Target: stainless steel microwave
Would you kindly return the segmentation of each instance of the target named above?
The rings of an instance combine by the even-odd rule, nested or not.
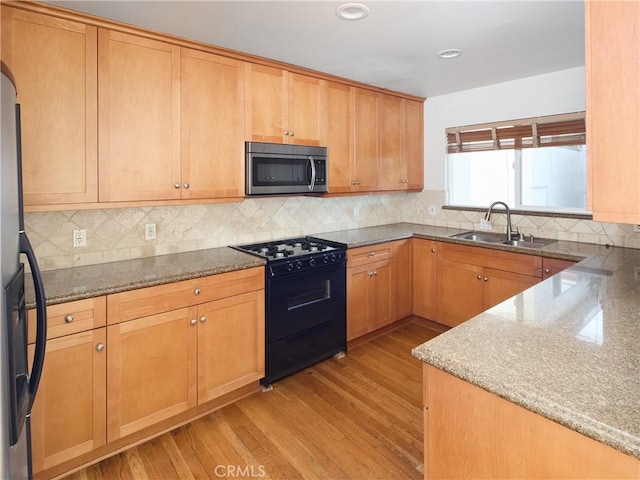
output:
[[[294,145],[254,142],[245,142],[245,194],[250,195],[321,193],[327,192],[327,176],[328,172],[327,161],[327,147]]]

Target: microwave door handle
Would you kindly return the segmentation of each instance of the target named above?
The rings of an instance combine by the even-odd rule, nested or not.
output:
[[[308,187],[310,191],[313,191],[315,185],[316,173],[315,164],[314,160],[312,156],[309,156],[309,160],[311,168],[311,179],[310,183]]]

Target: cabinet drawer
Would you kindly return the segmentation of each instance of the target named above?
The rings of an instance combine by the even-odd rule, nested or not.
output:
[[[438,257],[447,260],[491,268],[498,270],[513,272],[536,277],[541,279],[542,273],[542,258],[538,256],[503,251],[479,247],[471,247],[462,245],[443,242],[439,242]]]
[[[108,325],[113,324],[207,302],[264,288],[264,267],[252,268],[162,285],[144,288],[107,296]]]
[[[348,267],[354,267],[374,262],[381,260],[393,258],[393,243],[390,242],[384,243],[355,248],[347,250]]]
[[[98,327],[105,326],[106,322],[106,297],[102,296],[93,298],[85,299],[61,304],[53,305],[47,307],[47,338],[50,339],[93,329]],[[36,327],[36,310],[31,308],[28,312],[28,343],[35,343]]]

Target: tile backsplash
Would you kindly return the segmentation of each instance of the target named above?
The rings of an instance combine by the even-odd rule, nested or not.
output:
[[[479,228],[480,212],[441,210],[447,194],[443,191],[424,191],[420,193],[400,193],[326,198],[301,196],[247,199],[238,203],[205,204],[182,206],[127,208],[34,213],[25,215],[26,230],[35,249],[42,270],[47,270],[247,243],[347,229],[401,222],[438,225],[466,229]],[[591,243],[640,248],[640,233],[634,233],[631,225],[613,224],[565,218],[513,215],[512,221],[525,235]],[[72,248],[72,233],[74,229],[87,229],[87,247]],[[155,240],[144,240],[144,227],[150,223],[156,224],[157,235]],[[505,217],[496,211],[492,219],[495,230],[504,231]],[[429,213],[429,205],[436,205],[435,216]]]

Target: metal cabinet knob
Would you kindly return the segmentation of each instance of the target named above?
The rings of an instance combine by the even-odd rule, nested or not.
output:
[[[197,319],[193,318],[195,319],[191,319],[190,322],[190,324],[194,326],[197,324]]]
[[[431,248],[431,252],[434,253],[436,253],[436,248]]]
[[[181,186],[181,184],[177,182],[175,183],[174,184],[174,188],[179,189]]]
[[[481,280],[482,278],[482,276],[481,275],[477,275],[477,280]]]
[[[74,321],[74,316],[71,314],[69,314],[65,316],[65,321],[66,323],[70,323]]]
[[[189,189],[190,186],[189,183],[184,183],[183,187],[185,188],[183,189]]]
[[[544,271],[545,274],[548,274],[552,271],[548,268],[545,268]]]
[[[106,346],[102,343],[98,343],[96,346],[96,350],[99,352],[103,351],[105,347]]]
[[[371,251],[373,252],[370,252],[369,256],[371,257],[375,256],[375,251]]]
[[[377,276],[378,274],[377,270],[373,272],[374,276]]]
[[[368,271],[368,276],[371,277],[373,276],[373,272],[371,270],[369,273]]]
[[[289,135],[289,131],[284,131],[284,135],[287,136]]]
[[[201,294],[201,290],[199,288],[195,288],[197,289],[194,289],[194,293],[196,296]]]
[[[488,277],[484,277],[483,280],[486,282],[489,280]]]
[[[292,131],[290,131],[289,135],[293,137],[294,136],[294,132]]]
[[[201,323],[205,323],[207,319],[207,317],[203,315],[203,316],[200,317],[200,321]]]

